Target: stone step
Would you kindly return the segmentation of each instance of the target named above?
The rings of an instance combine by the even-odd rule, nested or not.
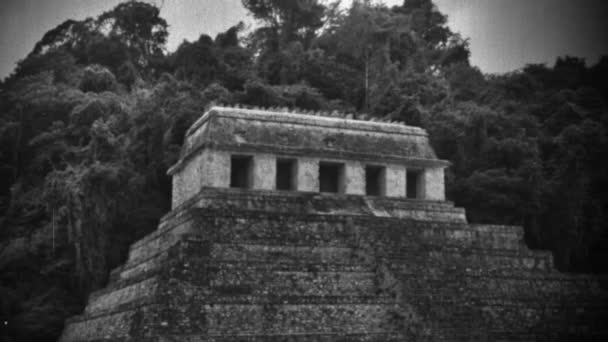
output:
[[[265,334],[257,335],[253,334],[221,335],[207,336],[187,335],[175,336],[178,340],[187,342],[191,341],[204,342],[292,342],[303,341],[326,342],[403,342],[408,340],[404,335],[393,332],[368,332],[363,334],[326,333],[272,334]]]
[[[326,303],[318,302],[306,303],[285,301],[281,303],[262,301],[246,303],[210,303],[190,301],[186,303],[176,303],[169,307],[165,306],[159,311],[160,306],[156,303],[148,303],[138,306],[124,306],[94,314],[86,314],[69,319],[61,341],[99,340],[108,339],[113,340],[128,339],[131,334],[137,334],[137,321],[143,318],[150,324],[147,328],[156,336],[171,335],[188,335],[203,338],[221,338],[225,336],[282,336],[315,335],[342,336],[391,335],[397,332],[392,325],[395,316],[393,303],[361,303],[357,302],[339,303]]]
[[[138,300],[145,298],[147,293],[157,288],[157,282],[152,285],[152,281],[160,276],[159,272],[168,272],[173,269],[173,277],[198,285],[204,285],[217,292],[237,292],[243,294],[262,294],[266,292],[275,292],[280,295],[295,293],[303,296],[317,294],[334,295],[341,294],[345,295],[372,294],[375,290],[375,282],[376,276],[371,266],[352,258],[347,260],[348,263],[329,262],[321,257],[336,257],[343,253],[351,253],[346,247],[336,251],[307,246],[282,251],[281,257],[272,257],[281,249],[277,246],[259,246],[221,245],[213,245],[212,253],[204,252],[200,255],[187,253],[185,259],[169,258],[169,251],[159,253],[156,257],[135,265],[125,265],[119,277],[104,288],[93,292],[89,296],[87,312],[97,311],[113,305]],[[199,252],[200,241],[194,241],[184,238],[181,243]],[[311,251],[315,257],[308,259],[296,257],[305,251]],[[252,252],[257,258],[247,258],[247,253]],[[296,252],[290,256],[288,251]],[[332,256],[332,252],[338,253]]]
[[[134,263],[145,260],[177,243],[182,235],[200,235],[213,242],[228,243],[240,243],[290,246],[298,244],[328,246],[338,246],[346,241],[355,240],[354,236],[359,226],[369,226],[368,222],[359,222],[351,218],[332,215],[293,215],[289,217],[259,213],[240,213],[247,218],[236,219],[223,213],[210,217],[208,212],[199,208],[178,224],[169,225],[134,244],[129,253],[128,263]],[[442,222],[407,220],[398,220],[391,218],[376,218],[374,224],[378,229],[397,228],[412,236],[411,242],[413,247],[421,248],[417,240],[424,240],[425,244],[432,244],[445,247],[498,249],[523,252],[527,250],[523,240],[523,231],[520,227],[480,225],[468,225],[458,222]],[[264,225],[264,229],[256,229],[256,225]]]
[[[391,294],[383,293],[364,295],[282,295],[275,293],[255,294],[247,294],[211,291],[206,287],[189,286],[179,287],[176,283],[172,283],[173,287],[166,287],[159,289],[162,285],[155,286],[156,296],[141,297],[136,300],[104,306],[99,306],[94,310],[86,310],[80,315],[71,317],[66,323],[77,322],[96,319],[100,317],[109,316],[125,311],[135,310],[139,308],[160,306],[167,307],[173,306],[180,308],[195,304],[194,299],[201,308],[213,308],[218,305],[231,306],[261,306],[265,307],[274,306],[297,306],[301,305],[313,307],[317,305],[324,306],[371,305],[393,306],[396,300]],[[100,295],[99,299],[103,300],[104,295]]]
[[[312,214],[367,216],[371,217],[389,215],[396,217],[407,217],[431,220],[466,222],[464,209],[455,207],[452,202],[401,198],[394,198],[338,194],[328,194],[276,191],[270,190],[257,190],[244,192],[239,189],[204,187],[199,193],[182,205],[166,215],[161,219],[161,224],[169,222],[179,215],[193,207],[202,208],[208,210],[221,210],[238,208],[239,211],[262,211],[277,214],[305,213]]]
[[[134,278],[124,281],[117,282],[103,289],[91,293],[88,299],[88,303],[85,309],[85,313],[89,314],[106,310],[126,304],[144,301],[153,297],[162,285],[158,276],[154,275],[153,276]]]
[[[144,273],[148,273],[158,269],[162,266],[163,262],[169,258],[171,247],[175,247],[178,243],[167,249],[158,251],[157,253],[149,255],[147,259],[141,259],[134,261],[129,261],[122,265],[115,268],[110,271],[108,285],[110,285],[125,279],[139,276]]]
[[[206,331],[209,335],[244,334],[260,335],[265,334],[290,334],[325,333],[361,334],[385,331],[392,329],[388,322],[393,322],[392,305],[380,304],[359,304],[355,303],[343,304],[314,304],[216,304],[212,306],[205,306],[204,315],[207,327]],[[167,320],[168,330],[179,331],[180,314],[179,313]]]
[[[137,319],[138,313],[137,309],[122,310],[122,309],[99,315],[93,316],[85,314],[68,319],[59,341],[64,342],[113,341],[133,341],[130,337],[131,328]]]
[[[413,264],[438,267],[443,266],[451,268],[456,267],[463,270],[477,269],[484,272],[505,271],[531,271],[557,275],[562,274],[555,270],[551,251],[531,250],[517,250],[484,248],[476,246],[472,247],[463,247],[451,245],[427,244],[419,246],[412,246],[409,241],[405,241],[397,248],[385,249],[376,247],[366,242],[360,243],[344,243],[318,247],[320,251],[334,250],[338,253],[343,251],[345,258],[341,260],[358,261],[369,260],[372,256],[389,259],[404,267]],[[282,251],[286,252],[293,250],[293,255],[297,255],[299,249],[305,250],[309,246],[293,245],[278,246],[276,253],[277,257],[282,255]],[[265,244],[261,241],[234,244],[240,246],[276,246],[269,243]],[[306,257],[311,258],[318,258],[315,260],[331,260],[333,255],[317,256],[313,252]],[[242,255],[250,255],[254,259],[256,251],[245,251]],[[273,254],[273,248],[268,248],[269,254]],[[223,243],[219,245],[230,246]]]
[[[296,244],[313,245],[331,245],[348,242],[355,242],[360,235],[374,237],[368,231],[377,231],[374,235],[386,237],[395,234],[408,238],[412,247],[421,248],[422,243],[463,248],[482,248],[502,250],[525,251],[526,247],[523,241],[523,231],[521,227],[507,226],[470,225],[460,222],[441,222],[379,217],[362,217],[327,215],[293,215],[285,216],[273,214],[248,212],[239,213],[238,219],[223,212],[218,212],[201,210],[195,223],[190,226],[190,233],[207,237],[212,241],[222,243],[248,243],[292,245]]]
[[[177,341],[184,342],[296,342],[303,341],[326,342],[400,342],[411,341],[402,334],[394,332],[370,332],[362,334],[324,333],[281,334],[260,334],[256,335],[252,334],[226,335],[180,335],[174,334],[170,336]],[[106,338],[100,338],[93,340],[96,342],[136,342],[128,337],[117,338],[115,337],[108,337]],[[61,341],[72,342],[88,342],[92,340],[87,339],[71,340],[65,339]],[[163,341],[154,339],[155,340],[145,340],[152,342]]]
[[[192,259],[183,266],[183,270],[184,274],[194,274],[196,267],[203,267],[209,280],[213,280],[216,275],[220,272],[244,272],[243,275],[255,272],[262,272],[266,274],[275,273],[300,273],[304,274],[331,273],[361,273],[370,274],[375,271],[370,264],[350,262],[348,263],[333,263],[300,261],[296,260],[271,262],[267,261],[245,260],[226,260],[208,259],[204,258],[199,260]],[[177,273],[173,273],[175,277],[180,277]],[[183,278],[189,280],[191,278]]]
[[[193,221],[198,216],[200,216],[200,209],[196,208],[185,208],[182,210],[173,210],[166,214],[160,221],[157,229],[130,245],[130,250],[133,250],[147,244],[152,240],[169,231],[175,230],[187,225]]]
[[[146,243],[140,245],[136,248],[131,247],[126,262],[127,264],[132,263],[136,263],[150,258],[157,254],[170,248],[181,241],[183,237],[187,237],[189,234],[182,229],[178,229],[170,234],[164,234],[156,235],[154,238],[148,239]]]
[[[151,253],[175,241],[176,237],[183,234],[189,234],[222,237],[223,234],[215,234],[219,221],[215,221],[213,217],[217,217],[221,220],[227,218],[237,219],[230,212],[199,208],[188,210],[188,214],[173,222],[164,222],[157,230],[138,241],[131,246],[129,260],[136,260],[140,258],[147,258],[147,253]],[[325,222],[330,225],[336,224],[340,225],[353,216],[345,215],[300,214],[285,216],[276,213],[272,214],[244,210],[238,215],[246,216],[247,220],[267,220],[271,223],[277,221],[281,225],[278,229],[291,231],[295,229],[295,233],[307,234],[321,223]],[[388,219],[397,222],[405,221],[410,222],[417,222],[421,224],[433,224],[453,225],[459,227],[467,226],[462,223],[452,222],[430,222],[411,220],[400,220],[392,218],[374,218],[379,220]],[[230,226],[222,226],[221,230],[228,232],[233,232]],[[298,227],[293,229],[294,219]],[[343,233],[352,233],[348,228]],[[297,236],[291,241],[300,241]],[[238,218],[239,223],[245,221]],[[305,228],[308,223],[311,227]]]
[[[265,295],[270,293],[274,295],[307,296],[355,296],[376,295],[376,274],[364,266],[350,265],[308,264],[280,263],[270,264],[263,262],[240,261],[242,262],[210,261],[198,265],[194,262],[180,275],[176,275],[177,279],[181,279],[195,286],[199,286],[218,295]],[[86,312],[90,313],[117,305],[145,299],[153,295],[160,285],[159,275],[153,271],[131,278],[121,279],[100,290],[94,292],[90,294]],[[305,271],[298,270],[303,266]]]
[[[188,249],[187,254],[198,257],[207,257],[211,260],[222,261],[238,261],[245,260],[250,262],[295,263],[299,265],[303,263],[316,264],[335,264],[339,266],[352,265],[365,266],[364,255],[343,244],[330,246],[294,245],[289,246],[240,243],[217,243],[211,244],[198,237],[190,235],[183,235],[172,245],[168,248],[149,255],[147,259],[140,258],[136,260],[129,261],[124,265],[112,270],[110,279],[111,283],[139,275],[161,267],[164,261],[174,257],[179,260],[179,254]]]
[[[361,259],[354,249],[345,245],[322,246],[314,245],[293,245],[289,246],[281,245],[260,244],[238,243],[228,244],[216,243],[211,246],[210,258],[217,260],[235,261],[238,260],[257,261],[280,262],[298,262],[327,263],[346,264],[354,262],[360,263]]]
[[[150,255],[147,259],[143,259],[128,262],[121,267],[116,269],[116,273],[112,275],[111,280],[113,282],[135,277],[140,276],[141,274],[153,272],[161,268],[166,262],[168,260],[174,257],[183,241],[181,241],[176,243],[168,249],[161,250],[155,254]],[[175,262],[180,261],[176,256],[173,261]]]
[[[519,252],[515,251],[478,248],[459,248],[451,246],[429,245],[425,246],[427,250],[413,250],[405,246],[399,250],[394,250],[390,253],[385,253],[385,257],[406,270],[413,267],[421,267],[441,269],[445,272],[486,275],[491,274],[502,274],[507,275],[515,273],[520,274],[526,273],[533,277],[538,275],[547,276],[558,276],[559,274],[553,267],[553,260],[551,252],[533,251]],[[368,254],[377,254],[370,250],[364,250]]]
[[[210,289],[219,292],[235,293],[257,295],[262,295],[270,293],[274,295],[321,296],[338,296],[373,295],[377,291],[376,282],[376,276],[375,272],[349,271],[317,271],[313,269],[309,271],[289,270],[278,270],[271,265],[262,265],[252,267],[250,263],[235,263],[231,264],[222,264],[216,270],[212,267],[208,268],[209,285]]]
[[[274,264],[275,269],[289,271],[295,268],[300,269],[304,264],[316,271],[350,272],[355,271],[370,271],[375,261],[370,256],[378,253],[371,251],[365,251],[361,248],[357,249],[345,245],[323,246],[309,246],[295,245],[287,246],[244,243],[219,243],[210,245],[196,236],[185,235],[180,238],[179,242],[172,246],[174,255],[185,254],[181,258],[210,258],[202,262],[245,262],[249,264]],[[450,273],[465,276],[495,276],[526,275],[533,278],[540,276],[544,278],[558,276],[551,267],[551,253],[528,252],[523,255],[510,251],[483,250],[477,252],[473,249],[467,253],[460,249],[440,246],[426,246],[427,250],[420,251],[404,247],[402,253],[385,255],[399,266],[399,273],[417,273],[419,267],[436,270],[435,273],[440,274]],[[111,283],[152,272],[162,266],[169,257],[171,249],[157,253],[148,259],[129,263],[114,271]],[[456,258],[461,262],[453,262]],[[462,267],[454,268],[454,264]]]

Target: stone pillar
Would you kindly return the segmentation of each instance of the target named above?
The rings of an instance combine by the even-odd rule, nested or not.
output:
[[[401,165],[388,165],[386,168],[385,181],[386,179],[386,197],[406,197],[406,170],[405,166]]]
[[[302,158],[297,160],[297,178],[296,191],[319,192],[319,160],[310,158]]]
[[[201,189],[202,183],[201,175],[203,171],[204,159],[202,153],[190,158],[187,163],[178,171],[172,175],[172,208],[175,208],[188,199],[195,195]]]
[[[423,198],[429,200],[434,200],[441,201],[445,200],[444,175],[444,168],[440,167],[430,168],[424,170],[422,177],[422,190]]]
[[[185,161],[185,165],[178,171],[172,175],[172,207],[175,208],[182,203],[200,192],[203,187],[228,187],[230,180],[230,155],[225,152],[206,149],[197,153]]]
[[[276,158],[274,155],[266,154],[261,154],[253,156],[253,183],[252,185],[253,189],[258,189],[271,190],[275,189],[276,179]]]
[[[204,150],[201,171],[203,171],[197,175],[201,178],[201,185],[204,187],[215,187],[226,188],[230,186],[230,154],[224,151],[210,150]]]
[[[345,194],[365,195],[365,169],[360,162],[349,161],[345,163],[344,176],[344,180]]]

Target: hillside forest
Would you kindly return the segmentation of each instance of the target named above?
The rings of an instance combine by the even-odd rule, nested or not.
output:
[[[557,56],[553,65],[532,64],[508,74],[485,74],[469,63],[469,41],[446,26],[446,18],[430,0],[408,0],[392,8],[366,1],[355,1],[348,9],[326,0],[242,0],[256,24],[250,28],[240,22],[214,37],[203,34],[195,41],[184,41],[175,52],[167,51],[168,26],[155,5],[137,1],[124,2],[109,11],[85,20],[68,20],[48,31],[0,84],[0,325],[2,341],[55,341],[66,318],[82,312],[88,293],[104,286],[110,270],[123,262],[130,244],[156,228],[159,218],[170,210],[171,181],[165,172],[177,159],[185,131],[211,103],[274,108],[296,108],[303,112],[354,113],[378,120],[395,121],[426,128],[438,157],[452,162],[446,174],[447,198],[466,209],[469,222],[523,225],[528,247],[553,251],[556,266],[563,272],[607,273],[608,238],[608,56],[591,65],[574,56]]]

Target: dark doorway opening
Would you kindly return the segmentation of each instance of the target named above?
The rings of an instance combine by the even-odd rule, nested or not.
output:
[[[320,192],[333,193],[344,193],[344,164],[340,163],[322,162],[319,165],[319,176]]]
[[[276,189],[279,190],[295,191],[297,189],[296,184],[297,177],[296,160],[292,159],[277,159],[276,166]]]
[[[406,197],[414,199],[421,198],[421,188],[420,183],[421,179],[422,171],[416,170],[407,170],[406,175]]]
[[[369,165],[365,167],[365,179],[366,195],[375,196],[384,196],[386,192],[385,187],[385,167],[379,166],[373,166]]]
[[[251,156],[231,156],[231,170],[230,187],[235,188],[251,188],[253,181],[253,161]]]

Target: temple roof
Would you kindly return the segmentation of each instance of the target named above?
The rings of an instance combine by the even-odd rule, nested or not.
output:
[[[409,126],[403,124],[304,114],[289,112],[226,107],[212,107],[198,120],[187,131],[179,162],[169,170],[170,175],[180,168],[184,161],[201,148],[212,148],[242,153],[270,153],[278,155],[306,156],[322,158],[353,159],[364,161],[376,161],[380,163],[394,162],[423,167],[449,165],[446,161],[438,160],[428,141],[427,133],[421,128]]]

